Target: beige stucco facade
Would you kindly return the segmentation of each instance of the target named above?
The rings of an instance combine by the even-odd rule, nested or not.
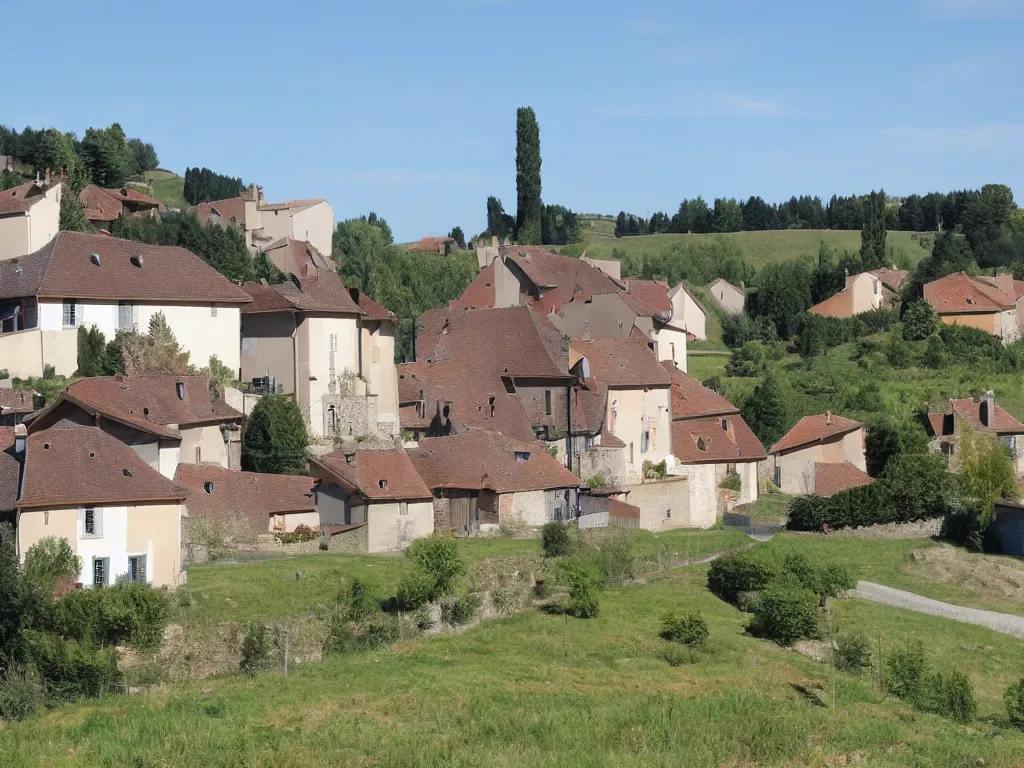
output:
[[[323,396],[329,394],[365,394],[365,384],[356,378],[359,370],[358,345],[358,324],[356,316],[307,316],[301,327],[304,331],[302,338],[306,345],[305,356],[300,345],[300,370],[304,358],[308,363],[308,408],[310,432],[313,436],[324,436],[324,409]],[[302,378],[300,373],[300,391],[302,387]]]
[[[659,361],[673,361],[678,369],[683,372],[687,372],[687,333],[672,326],[662,326],[656,328],[654,332],[654,338]]]
[[[12,215],[0,216],[0,260],[18,258],[38,251],[53,239],[59,231],[61,184],[48,188],[26,212]]]
[[[849,462],[866,473],[866,460],[864,444],[865,436],[864,427],[843,435],[795,450],[773,455],[768,459],[782,492],[797,495],[815,493],[815,463],[834,464]]]
[[[697,340],[706,340],[706,316],[704,311],[680,283],[669,292],[669,298],[673,308],[672,324],[677,327],[681,326]]]
[[[46,365],[53,365],[56,375],[71,376],[77,369],[77,330],[45,330],[36,328],[9,333],[0,334],[0,368],[7,369],[11,377],[25,378],[42,376]]]
[[[739,314],[743,311],[745,302],[744,292],[738,287],[733,285],[721,278],[714,281],[709,287],[709,291],[712,297],[723,311],[729,314]]]
[[[625,466],[628,483],[638,482],[642,475],[642,467],[645,460],[657,464],[671,454],[671,423],[670,386],[653,388],[609,388],[606,416],[606,424],[610,432],[625,444]],[[645,449],[643,437],[645,430],[649,433],[649,443]]]
[[[679,476],[657,481],[652,481],[630,485],[626,502],[640,509],[639,527],[654,532],[683,528],[696,527],[691,520],[689,478]]]
[[[225,468],[239,469],[239,466],[230,466],[228,449],[219,423],[178,428],[181,434],[180,453],[179,459],[187,463],[213,463]],[[240,439],[240,431],[236,433],[227,432],[229,439]],[[173,478],[174,472],[167,476]]]
[[[415,539],[430,535],[434,532],[434,519],[433,502],[429,500],[413,502],[382,502],[369,504],[367,512],[368,528],[368,549],[370,553],[397,551],[407,548]]]
[[[378,423],[392,423],[391,434],[396,435],[400,433],[398,386],[397,370],[394,362],[395,326],[391,321],[364,321],[361,328],[362,340],[362,369],[366,384],[367,393],[377,396]]]
[[[293,204],[285,203],[270,204],[254,198],[245,200],[244,224],[247,244],[254,252],[282,238],[288,238],[309,243],[324,255],[330,255],[332,248],[332,239],[335,221],[333,207],[325,200],[310,203],[306,201],[297,201]]]

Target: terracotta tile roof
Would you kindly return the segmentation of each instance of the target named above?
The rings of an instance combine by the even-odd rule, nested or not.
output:
[[[201,223],[205,224],[211,220],[220,221],[226,224],[233,220],[240,226],[244,228],[245,224],[245,199],[241,197],[225,199],[202,203],[196,206],[196,213]]]
[[[447,245],[455,242],[453,238],[445,236],[430,236],[421,238],[416,242],[409,245],[408,251],[413,253],[418,252],[431,252],[438,253]]]
[[[207,376],[143,375],[129,378],[113,377],[98,377],[82,379],[73,383],[48,407],[28,422],[31,431],[36,432],[48,428],[65,401],[81,407],[91,414],[97,413],[149,433],[173,439],[180,438],[180,431],[167,425],[187,426],[197,424],[240,421],[243,415],[219,399],[211,399]],[[180,381],[183,385],[184,401],[177,397],[177,385]]]
[[[545,316],[571,300],[588,300],[595,294],[619,292],[623,287],[603,272],[580,259],[553,253],[544,248],[535,246],[501,246],[498,251],[509,263],[514,265],[538,288],[543,289],[543,296],[539,298],[529,297],[525,301]]]
[[[127,445],[97,428],[79,427],[63,429],[51,429],[29,435],[22,492],[18,507],[68,506],[94,504],[113,504],[148,501],[180,502],[188,493],[148,465]]]
[[[939,314],[950,313],[976,313],[996,312],[1013,308],[1016,297],[1008,296],[996,287],[971,278],[966,273],[962,272],[949,275],[938,280],[925,284],[923,289],[925,298]]]
[[[42,249],[25,257],[0,261],[0,298],[35,296],[53,298],[118,299],[137,301],[172,301],[193,304],[212,302],[246,304],[251,300],[243,291],[195,255],[180,247],[151,245],[99,235],[62,231]],[[131,259],[141,256],[143,266],[136,266]],[[100,264],[94,264],[90,254],[99,254]]]
[[[572,349],[586,357],[590,365],[590,374],[596,380],[610,387],[634,387],[669,386],[672,382],[672,377],[660,364],[651,350],[641,341],[630,338],[625,339],[602,339],[590,341],[572,341],[570,345]]]
[[[494,262],[481,270],[463,293],[459,300],[451,302],[451,306],[455,306],[471,308],[490,308],[494,306],[495,298],[494,280],[495,276],[495,265]]]
[[[15,214],[23,213],[31,209],[31,207],[44,198],[43,187],[33,180],[0,192],[0,215]]]
[[[349,290],[344,285],[340,277],[334,271],[318,271],[313,277],[295,277],[298,287],[291,281],[267,286],[257,283],[245,283],[243,289],[253,300],[253,306],[243,307],[243,313],[248,314],[295,309],[307,312],[359,315],[366,314],[353,300]],[[280,300],[271,296],[270,292],[276,293]]]
[[[331,479],[337,482],[350,493],[356,493],[371,501],[432,499],[432,494],[414,467],[407,452],[401,449],[375,451],[371,450],[358,450],[350,452],[335,452],[310,460],[314,473],[319,475],[318,468]]]
[[[600,439],[600,447],[605,448],[626,448],[626,443],[617,437],[609,431],[602,431]]]
[[[670,374],[672,385],[672,415],[674,419],[724,414],[738,413],[739,409],[721,395],[705,387],[695,378],[679,370],[672,361],[664,361],[660,364]]]
[[[764,448],[739,414],[685,419],[672,421],[672,443],[673,455],[682,463],[725,463],[759,461],[768,458]]]
[[[218,465],[180,463],[174,480],[190,493],[185,503],[189,517],[230,518],[241,514],[267,526],[269,516],[273,514],[317,511],[313,489],[314,479],[307,476],[265,474],[226,469]],[[206,483],[211,483],[210,490],[206,491]]]
[[[871,270],[871,274],[875,275],[883,284],[892,290],[898,292],[905,281],[910,275],[910,272],[906,270],[897,270],[885,268],[875,270]]]
[[[34,392],[26,390],[0,389],[0,414],[5,413],[15,413],[26,414],[34,411]]]
[[[114,221],[122,214],[123,208],[122,201],[116,198],[107,191],[94,184],[89,184],[83,188],[79,195],[79,199],[84,208],[85,217],[90,221]]]
[[[815,495],[829,497],[841,491],[873,483],[874,479],[849,462],[841,463],[815,463]]]
[[[472,430],[456,436],[423,439],[418,448],[410,450],[409,456],[417,470],[431,489],[489,490],[499,493],[578,487],[582,481],[547,453],[542,443],[517,441],[491,431]],[[529,455],[526,460],[517,461],[516,452]]]
[[[15,435],[15,427],[9,426],[0,426],[0,452],[5,451],[12,447],[14,445]]]
[[[607,386],[591,378],[585,382],[585,388],[576,387],[572,388],[573,398],[571,411],[573,416],[573,432],[595,435],[599,434],[604,430],[606,414],[608,393]]]
[[[165,207],[161,201],[153,197],[147,195],[130,186],[125,186],[120,188],[104,189],[107,193],[120,202],[130,202],[149,207],[158,208]]]
[[[665,281],[631,280],[625,281],[627,290],[624,297],[632,301],[631,308],[638,302],[646,309],[642,316],[672,315],[673,308],[668,296],[669,290],[669,285]]]
[[[827,317],[851,317],[851,305],[847,304],[843,306],[843,302],[848,300],[852,288],[848,286],[837,293],[822,301],[810,307],[807,311],[814,314]]]
[[[14,427],[6,427],[0,426],[0,512],[8,512],[15,509],[17,502],[18,488],[20,476],[20,464],[13,454],[14,436]]]
[[[368,295],[355,288],[348,288],[350,295],[357,304],[359,308],[365,312],[367,319],[372,320],[396,322],[397,318],[388,308],[370,298]]]
[[[775,454],[792,450],[848,433],[863,427],[863,424],[837,415],[819,414],[804,417],[775,444],[770,448],[769,453]]]
[[[988,427],[982,423],[982,404],[970,398],[952,400],[952,411],[945,413],[928,413],[928,419],[932,434],[936,436],[944,436],[953,435],[955,427],[954,414],[962,419],[976,431],[988,434],[1024,434],[1024,424],[1009,414],[997,402],[994,407],[995,415],[994,425]]]

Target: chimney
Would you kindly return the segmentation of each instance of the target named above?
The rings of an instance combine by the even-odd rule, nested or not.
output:
[[[351,464],[351,463],[355,456],[355,453],[349,452],[351,453],[348,453],[344,454],[344,459],[345,457],[346,464]]]
[[[951,414],[954,412],[954,398],[950,397],[947,402],[948,408],[946,413]]]
[[[491,247],[497,248],[499,245],[498,237],[493,235],[492,234],[491,243]]]
[[[831,410],[827,410],[825,413],[825,422],[826,426],[831,426],[833,421],[832,414]]]
[[[992,428],[995,422],[995,406],[994,393],[991,389],[982,394],[981,398],[980,417],[981,422],[985,427]]]

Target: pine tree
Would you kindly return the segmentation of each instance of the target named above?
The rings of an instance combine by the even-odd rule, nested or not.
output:
[[[526,245],[540,245],[542,237],[541,162],[539,128],[534,110],[530,107],[522,107],[517,110],[517,142],[516,161],[517,203],[516,236],[519,243]]]
[[[770,368],[761,383],[756,386],[751,396],[746,402],[742,411],[742,417],[762,443],[767,447],[779,440],[785,432],[788,419],[786,400],[781,374]]]

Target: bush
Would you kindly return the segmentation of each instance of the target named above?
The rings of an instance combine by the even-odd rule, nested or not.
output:
[[[920,300],[912,303],[907,307],[902,319],[902,330],[903,338],[908,341],[921,341],[930,337],[939,328],[939,318],[928,301]]]
[[[669,614],[663,617],[660,637],[671,642],[680,643],[690,647],[703,647],[708,640],[709,632],[706,622],[700,613],[684,614]]]
[[[8,671],[6,677],[0,681],[0,720],[11,722],[24,720],[30,716],[43,705],[43,691],[40,682],[36,676],[27,670],[12,669]]]
[[[916,700],[921,693],[925,680],[927,665],[923,645],[920,641],[907,643],[905,648],[892,651],[885,660],[885,680],[886,688],[890,693],[898,698],[906,700]]]
[[[719,484],[719,488],[739,493],[742,489],[742,483],[739,474],[735,473],[728,473]]]
[[[121,680],[121,674],[118,669],[116,651],[113,647],[98,648],[71,640],[66,640],[49,633],[27,630],[25,634],[27,654],[31,665],[38,673],[46,697],[53,701],[69,701],[81,698],[98,696],[117,690]]]
[[[673,667],[696,663],[699,659],[698,654],[691,648],[680,647],[677,645],[668,645],[662,653],[662,656],[669,665]]]
[[[605,476],[602,474],[596,474],[586,479],[586,486],[592,489],[599,489],[604,487],[605,483]]]
[[[308,436],[301,412],[295,400],[281,395],[264,395],[255,406],[246,423],[243,439],[242,458],[243,469],[256,472],[299,475],[305,472]]]
[[[818,598],[813,592],[804,588],[785,584],[776,584],[763,591],[757,603],[748,631],[755,636],[773,640],[781,645],[790,645],[798,639],[819,637]]]
[[[567,528],[563,523],[551,521],[545,524],[541,530],[541,546],[545,558],[550,558],[568,555],[571,549],[571,539]]]
[[[399,635],[399,627],[397,621],[390,617],[381,616],[370,620],[363,628],[359,636],[359,645],[361,649],[371,650],[389,646],[397,640]]]
[[[657,464],[646,459],[642,465],[642,475],[644,479],[653,480],[665,479],[667,476],[667,462],[663,460]]]
[[[45,593],[51,593],[60,585],[70,586],[76,583],[81,569],[82,559],[77,556],[66,538],[44,537],[29,547],[25,554],[24,567],[25,578],[32,584]]]
[[[103,589],[75,590],[63,596],[54,604],[51,621],[52,629],[63,637],[94,645],[114,645],[127,644],[141,651],[153,651],[159,648],[171,613],[170,601],[167,592],[139,582],[119,582],[113,586]]]
[[[346,655],[356,652],[359,648],[358,638],[349,623],[346,616],[340,613],[334,613],[328,623],[327,633],[322,648],[322,658],[338,655]]]
[[[242,642],[239,668],[242,673],[252,677],[270,666],[273,643],[264,625],[259,623],[251,623],[248,628]]]
[[[384,607],[389,612],[399,611],[404,612],[411,612],[418,609],[430,601],[433,582],[430,576],[417,569],[408,572],[401,578],[398,584],[395,597]]]
[[[837,638],[834,653],[835,666],[839,670],[856,674],[871,666],[871,654],[869,641],[865,636],[859,633],[847,635],[842,635]]]
[[[425,607],[422,607],[414,613],[412,620],[417,629],[421,631],[426,631],[432,628],[435,623],[430,613]]]
[[[608,584],[621,585],[633,579],[635,574],[635,560],[633,554],[633,537],[629,534],[624,532],[609,536],[602,540],[593,556],[594,562],[601,574],[601,585]]]
[[[977,718],[977,703],[973,694],[973,687],[969,678],[961,672],[955,671],[947,675],[936,672],[926,677],[918,695],[912,703],[920,710],[936,714],[963,723],[969,723]]]
[[[346,618],[350,621],[360,621],[380,610],[380,604],[367,585],[357,577],[352,579],[347,590],[343,591],[339,601],[344,606]]]
[[[449,536],[435,535],[415,540],[406,553],[431,579],[430,600],[453,593],[457,578],[465,572],[465,565],[459,553],[455,539]]]
[[[1004,693],[1004,700],[1007,710],[1008,717],[1011,724],[1020,729],[1024,730],[1024,678],[1021,678],[1019,681],[1007,687]]]
[[[764,590],[780,573],[779,563],[764,554],[760,547],[746,551],[722,557],[712,562],[708,572],[707,581],[709,590],[724,601],[735,604],[741,593]]]
[[[566,611],[570,615],[582,619],[596,618],[599,614],[599,602],[596,588],[589,584],[584,584],[571,591]]]
[[[453,626],[461,626],[470,622],[476,614],[480,606],[480,599],[474,595],[469,595],[462,597],[452,598],[442,604],[441,609],[442,622]]]
[[[304,524],[300,524],[292,532],[275,534],[275,537],[282,543],[286,544],[310,541],[320,537],[319,530]]]

